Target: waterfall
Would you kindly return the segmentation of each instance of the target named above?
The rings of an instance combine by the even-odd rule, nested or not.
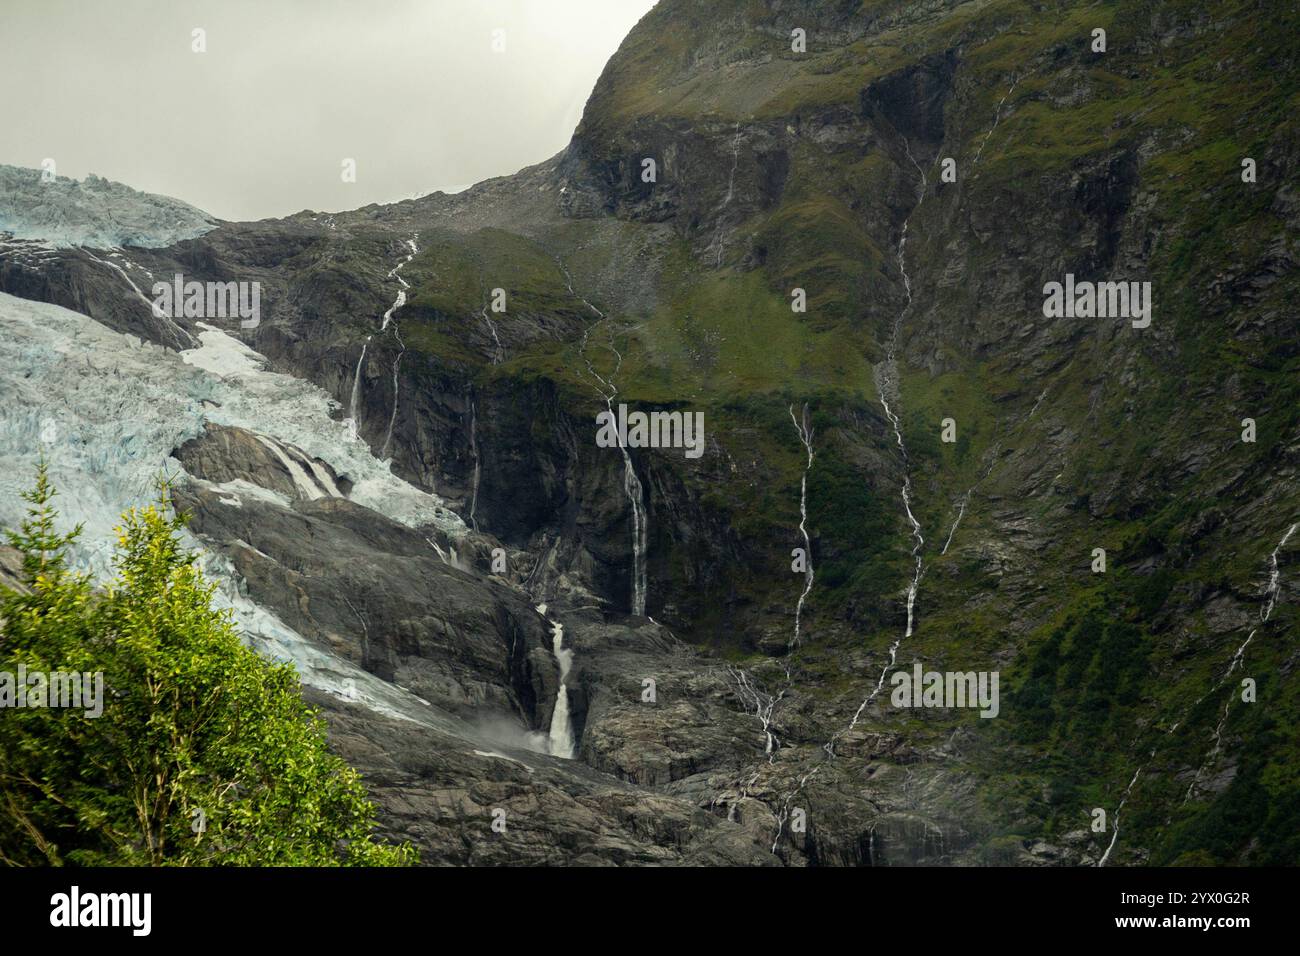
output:
[[[406,291],[410,286],[399,273],[401,269],[407,265],[416,254],[418,250],[415,239],[418,234],[405,241],[410,250],[409,254],[396,266],[388,274],[388,278],[395,278],[400,287],[394,302],[383,316],[381,323],[381,332],[386,330],[392,319],[394,312],[404,306],[407,298]]]
[[[921,527],[911,509],[910,461],[902,434],[900,421],[889,403],[890,394],[898,392],[897,349],[902,323],[912,303],[910,277],[906,268],[905,249],[910,221],[923,202],[928,184],[927,176],[910,152],[910,146],[904,137],[903,142],[907,157],[919,174],[916,202],[903,224],[897,251],[897,260],[905,291],[904,303],[893,325],[881,371],[876,376],[878,399],[891,426],[903,460],[902,502],[911,530],[914,569],[907,593],[907,618],[905,633],[894,640],[889,649],[889,657],[874,688],[862,702],[846,727],[836,732],[822,747],[829,760],[835,757],[835,746],[839,739],[854,729],[864,711],[878,696],[890,671],[894,668],[901,643],[913,634],[915,601],[923,571],[922,551],[924,540]],[[782,810],[777,814],[778,828],[770,851],[776,853],[793,801],[825,764],[819,762],[801,777],[794,791],[788,795]]]
[[[1226,683],[1242,662],[1245,652],[1258,630],[1268,622],[1274,609],[1280,588],[1279,552],[1289,542],[1300,523],[1290,526],[1269,557],[1270,570],[1265,603],[1260,609],[1259,625],[1251,630],[1244,642],[1239,646],[1224,675],[1216,685],[1214,690]],[[1184,803],[1189,800],[1206,769],[1216,760],[1221,748],[1222,731],[1229,714],[1235,694],[1229,696],[1224,704],[1221,716],[1212,734],[1213,747],[1202,763],[1187,790]]]
[[[1241,662],[1248,646],[1261,626],[1267,623],[1274,609],[1280,589],[1280,571],[1278,563],[1278,554],[1300,526],[1299,521],[1289,527],[1269,557],[1269,579],[1265,591],[1265,601],[1260,610],[1260,624],[1249,633],[1245,640],[1237,649],[1224,675],[1208,690],[1192,703],[1165,733],[1166,739],[1174,734],[1181,725],[1207,697],[1219,690],[1228,680]],[[1113,824],[1112,840],[1096,866],[1103,868],[1116,844],[1119,833],[1118,823],[1120,814],[1142,773],[1154,758],[1159,746],[1158,738],[1146,759],[1137,770],[1127,786],[1117,807]],[[1221,734],[1232,698],[1228,698],[1224,713],[1214,731],[1215,746],[1197,771],[1184,799],[1184,804],[1190,799],[1196,785],[1206,769],[1218,754]]]
[[[994,122],[986,134],[979,147],[972,163],[972,171],[976,168],[985,146],[995,130],[1000,120],[1001,111],[1004,104],[1016,87],[1019,81],[1019,76],[1013,76],[1013,80],[1009,89],[999,102],[995,110]]]
[[[563,625],[556,621],[547,621],[551,626],[553,653],[559,668],[559,684],[549,730],[549,751],[552,755],[565,759],[574,759],[576,751],[575,740],[570,713],[566,681],[572,665],[573,652],[563,648]],[[536,610],[545,618],[547,604],[538,604]]]
[[[1146,764],[1142,765],[1134,774],[1123,794],[1122,798],[1117,807],[1112,823],[1113,834],[1110,843],[1097,864],[1098,868],[1104,867],[1115,846],[1119,833],[1119,821],[1121,813]],[[1154,747],[1148,758],[1148,763],[1155,753]]]
[[[351,435],[355,438],[359,433],[359,406],[361,382],[361,372],[367,348],[371,337],[367,336],[356,367],[349,409],[349,419]]]
[[[958,512],[952,524],[944,545],[941,551],[941,555],[946,554],[951,544],[956,531],[963,517],[974,492],[983,481],[987,479],[996,463],[998,454],[1002,445],[1002,439],[999,439],[992,447],[987,456],[989,460],[987,465],[977,480],[967,489],[960,502]],[[1037,407],[1035,404],[1035,408],[1024,421],[1029,421]]]
[[[905,514],[910,525],[913,542],[911,553],[914,563],[914,571],[907,590],[906,607],[906,626],[904,634],[893,642],[889,649],[889,661],[882,670],[877,684],[859,708],[844,733],[852,731],[866,707],[879,695],[888,674],[895,665],[901,642],[913,635],[915,602],[923,570],[922,552],[924,541],[921,527],[911,508],[910,460],[902,434],[900,419],[888,403],[890,392],[897,393],[900,388],[897,364],[897,348],[902,323],[912,303],[910,279],[906,269],[905,248],[910,220],[924,200],[928,177],[910,153],[910,147],[904,138],[905,152],[920,176],[916,204],[903,225],[898,248],[897,259],[905,290],[905,301],[894,324],[886,353],[884,369],[877,377],[878,397],[893,431],[903,463],[901,497]],[[826,745],[827,752],[832,755],[837,736]]]
[[[620,441],[620,450],[623,456],[625,468],[624,477],[624,489],[630,501],[633,519],[632,537],[633,559],[633,589],[631,607],[632,614],[636,616],[644,616],[646,612],[646,557],[647,531],[645,517],[643,511],[643,489],[633,467],[631,458],[626,448]]]
[[[729,206],[734,194],[734,182],[738,164],[740,140],[740,122],[736,121],[732,146],[732,162],[727,192],[719,209],[717,234],[715,240],[717,251],[715,259],[715,268],[721,267],[725,245],[723,215]]]
[[[494,342],[494,350],[491,364],[496,365],[500,364],[504,357],[504,347],[498,335],[497,326],[489,316],[485,306],[478,313],[487,326]]]
[[[765,741],[765,752],[769,764],[773,764],[781,743],[771,729],[776,708],[793,687],[793,676],[789,657],[801,645],[801,620],[802,610],[814,584],[814,575],[810,539],[807,529],[807,477],[814,459],[812,440],[813,432],[808,417],[808,406],[804,404],[801,419],[795,416],[793,404],[788,409],[806,456],[806,462],[801,479],[799,530],[803,539],[806,563],[804,587],[796,603],[794,629],[783,663],[784,678],[780,688],[775,694],[768,694],[753,685],[743,670],[729,665],[726,670],[735,683],[737,695],[748,712],[752,708],[754,715],[760,722]],[[728,819],[733,821],[737,804],[748,798],[751,788],[760,774],[756,771],[740,786],[738,796],[728,809]]]
[[[400,287],[393,303],[381,319],[381,334],[392,322],[394,329],[394,335],[400,348],[392,367],[393,403],[385,438],[378,457],[386,460],[391,444],[393,431],[398,410],[400,364],[406,350],[399,328],[393,318],[394,313],[405,305],[407,298],[406,291],[410,286],[399,273],[413,258],[418,252],[416,241],[418,234],[405,241],[410,251],[405,258],[388,273],[388,277],[396,279]]]
[[[801,478],[800,519],[799,529],[804,542],[805,560],[805,585],[796,605],[794,633],[790,646],[790,650],[797,648],[802,640],[800,631],[802,610],[814,583],[814,573],[810,540],[806,527],[807,515],[807,478],[813,462],[812,431],[808,418],[808,406],[803,405],[802,422],[795,418],[793,404],[789,411],[799,437],[806,451],[807,461]]]
[[[395,336],[401,349],[394,361],[392,372],[393,396],[393,404],[386,432],[385,438],[378,456],[381,460],[388,458],[391,444],[393,431],[398,410],[399,380],[399,374],[400,364],[406,348],[395,325]]]
[[[115,263],[98,258],[83,248],[82,252],[92,261],[116,271],[128,283],[136,298],[148,307],[153,318],[165,320],[167,329],[179,351],[196,345],[195,338],[183,329],[165,312],[154,302],[147,298],[125,269]]]
[[[946,554],[956,530],[963,516],[970,498],[973,488],[966,492],[961,501],[958,513],[950,529],[949,534],[941,551],[941,555]]]
[[[476,402],[471,398],[470,405],[470,420],[469,435],[470,449],[474,462],[472,474],[471,493],[468,519],[474,530],[479,531],[476,519],[476,508],[481,475],[481,462],[476,437]]]
[[[784,688],[776,695],[769,695],[753,685],[744,671],[731,665],[727,665],[727,673],[735,681],[737,693],[747,710],[752,707],[755,716],[760,722],[765,739],[765,753],[773,756],[777,744],[776,739],[771,730],[772,717],[775,706],[784,696],[786,692]],[[746,796],[744,787],[741,796]]]
[[[646,557],[648,537],[648,522],[644,507],[644,489],[636,473],[627,447],[619,435],[619,447],[624,463],[624,490],[629,500],[632,517],[632,549],[633,557],[631,613],[636,616],[646,616],[647,576]],[[612,330],[608,328],[606,315],[574,290],[571,277],[561,261],[557,259],[570,293],[599,317],[595,325],[605,323],[608,341],[607,348],[616,357],[615,367],[608,380],[597,372],[585,352],[592,325],[585,330],[579,350],[610,415],[614,417],[613,402],[618,393],[614,379],[621,368],[622,356],[615,346]]]

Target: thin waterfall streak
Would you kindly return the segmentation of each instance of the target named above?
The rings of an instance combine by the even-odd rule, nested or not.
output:
[[[147,298],[127,272],[121,266],[106,260],[100,259],[83,249],[83,253],[92,261],[105,266],[117,272],[128,284],[136,296],[150,311],[154,318],[166,321],[165,328],[169,331],[179,351],[187,347],[192,347],[196,344],[192,335],[181,328],[168,313],[163,310],[154,302]],[[182,341],[182,334],[188,341]]]
[[[417,241],[418,232],[406,241],[410,253],[388,273],[388,278],[395,278],[400,287],[393,303],[382,318],[380,333],[386,331],[390,324],[393,326],[394,336],[400,348],[392,366],[393,402],[385,437],[378,456],[381,460],[387,458],[391,445],[393,432],[398,411],[400,382],[399,377],[400,366],[406,347],[400,333],[400,328],[394,317],[396,312],[406,304],[409,285],[399,272],[414,258],[418,251]]]
[[[595,388],[605,402],[608,414],[614,418],[613,401],[618,393],[615,381],[621,367],[623,358],[617,347],[606,315],[574,290],[571,276],[561,260],[557,258],[557,262],[565,279],[568,291],[598,317],[598,321],[585,328],[579,351],[589,373],[598,384]],[[623,438],[615,428],[616,439],[624,462],[624,490],[629,500],[632,517],[632,574],[631,613],[636,616],[645,616],[648,586],[646,556],[648,544],[648,518],[644,510],[644,491]],[[605,324],[608,350],[616,357],[614,369],[607,380],[597,372],[587,354],[587,345],[592,327]]]
[[[1275,606],[1280,589],[1280,569],[1278,563],[1278,554],[1300,526],[1299,521],[1289,527],[1269,557],[1270,571],[1265,591],[1265,599],[1260,611],[1260,626],[1267,623]],[[1171,737],[1205,699],[1219,690],[1233,674],[1258,630],[1258,625],[1250,633],[1234,654],[1224,675],[1207,691],[1182,712],[1182,716],[1165,732],[1165,738]],[[1119,813],[1129,798],[1140,775],[1153,760],[1159,747],[1159,739],[1146,759],[1138,769],[1124,793],[1116,811],[1115,828],[1110,845],[1098,865],[1103,867],[1117,841]],[[1184,805],[1190,797],[1198,779],[1208,764],[1207,760],[1199,769],[1184,799]],[[1221,731],[1224,716],[1216,730]]]
[[[471,525],[476,532],[479,530],[476,518],[476,511],[481,473],[481,464],[479,451],[476,438],[476,402],[471,398],[470,409],[470,448],[474,463],[472,477],[471,497],[469,511],[469,517]]]
[[[971,167],[973,172],[978,165],[980,157],[991,136],[996,129],[1000,120],[1001,112],[1003,106],[1016,87],[1019,81],[1019,76],[1013,76],[1013,82],[996,107],[994,121],[977,151]]]
[[[964,515],[974,491],[987,479],[997,461],[997,456],[1002,444],[1002,439],[998,439],[988,454],[989,461],[983,472],[962,497],[958,513],[954,520],[940,555],[946,554],[951,544],[956,531]]]
[[[924,568],[922,554],[924,539],[921,526],[911,508],[910,461],[902,434],[900,421],[888,402],[889,392],[902,393],[897,378],[897,349],[902,323],[912,303],[910,277],[906,268],[905,248],[911,219],[922,205],[928,186],[928,178],[925,171],[911,154],[910,145],[904,136],[903,143],[906,155],[919,175],[915,204],[904,221],[898,245],[897,260],[905,291],[904,304],[894,322],[888,342],[883,370],[877,377],[878,397],[893,430],[903,463],[903,478],[901,495],[913,542],[914,573],[908,588],[906,629],[904,635],[896,639],[889,648],[889,658],[874,688],[859,706],[847,727],[835,733],[822,748],[829,760],[835,758],[835,746],[839,739],[853,730],[865,710],[878,696],[888,674],[896,664],[897,654],[903,640],[912,636],[914,629],[915,600]],[[771,852],[776,853],[792,803],[825,764],[825,760],[804,774],[795,790],[787,799],[778,819],[778,828]]]
[[[801,481],[799,530],[804,543],[805,571],[805,585],[796,604],[793,636],[787,644],[783,667],[784,680],[777,694],[767,696],[765,705],[758,703],[758,691],[754,689],[755,714],[760,721],[765,738],[765,752],[768,764],[773,764],[781,743],[772,729],[776,708],[792,688],[793,678],[789,656],[801,646],[801,623],[803,607],[812,589],[815,577],[813,567],[810,537],[807,530],[807,476],[815,458],[812,443],[813,433],[808,414],[808,405],[804,404],[801,417],[796,417],[793,404],[789,406],[789,413],[806,455],[806,462]],[[742,702],[747,699],[743,689],[750,686],[743,672],[729,666],[728,669],[737,683]],[[738,801],[746,799],[760,772],[756,770],[741,786]],[[728,819],[734,821],[735,803],[729,808]]]
[[[1266,599],[1259,612],[1259,625],[1251,630],[1232,658],[1226,671],[1209,693],[1213,693],[1226,684],[1243,661],[1246,651],[1261,627],[1267,624],[1275,607],[1280,588],[1280,573],[1278,554],[1294,534],[1300,522],[1296,522],[1289,527],[1269,557],[1270,571],[1265,593]],[[1204,758],[1187,790],[1183,803],[1187,803],[1191,798],[1204,773],[1217,759],[1221,749],[1223,729],[1227,721],[1235,693],[1225,700],[1221,715],[1212,734],[1213,746],[1209,754]]]
[[[950,529],[949,534],[941,551],[941,555],[946,554],[951,543],[952,539],[963,516],[971,493],[969,489],[962,499],[958,513]]]
[[[485,305],[478,313],[486,325],[491,335],[494,342],[493,356],[491,362],[492,365],[500,365],[504,358],[504,347],[499,337],[496,325],[487,313],[487,308]]]
[[[800,646],[801,638],[801,617],[804,604],[813,587],[814,581],[814,571],[810,539],[806,526],[807,518],[807,477],[813,463],[812,431],[808,418],[808,408],[806,403],[803,407],[802,423],[795,417],[793,405],[788,409],[799,438],[805,449],[807,460],[801,480],[800,509],[800,519],[799,528],[804,544],[805,574],[805,585],[796,605],[794,632],[788,651],[792,651]]]
[[[359,408],[361,381],[361,372],[367,348],[372,337],[367,336],[359,357],[354,375],[354,379],[349,408],[350,431],[355,439],[359,434]]]
[[[1104,867],[1116,845],[1119,833],[1119,822],[1122,811],[1147,763],[1136,770],[1128,785],[1116,810],[1112,823],[1112,839],[1110,843],[1097,864],[1098,869]],[[1153,748],[1150,756],[1154,757],[1155,749]]]
[[[736,122],[732,147],[732,164],[729,179],[727,192],[719,211],[717,233],[714,243],[716,247],[715,268],[721,267],[725,244],[725,225],[723,221],[723,215],[729,206],[734,194],[734,184],[738,163],[740,139],[740,121]]]

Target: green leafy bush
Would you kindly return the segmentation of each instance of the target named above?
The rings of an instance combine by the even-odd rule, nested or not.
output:
[[[385,845],[373,839],[374,811],[358,775],[327,749],[324,722],[303,702],[293,665],[269,662],[242,645],[228,612],[211,609],[212,591],[177,536],[185,518],[172,515],[164,485],[156,504],[127,512],[118,531],[114,580],[101,591],[67,566],[67,549],[81,533],[56,534],[52,487],[42,466],[22,529],[7,536],[23,557],[23,589],[0,592],[0,672],[103,674],[102,715],[91,718],[83,708],[29,706],[0,709],[0,860],[11,865],[402,865],[415,861],[411,847]]]

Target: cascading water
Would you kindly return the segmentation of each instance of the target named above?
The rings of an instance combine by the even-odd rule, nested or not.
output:
[[[469,441],[471,454],[474,462],[472,476],[468,521],[475,531],[479,531],[476,519],[476,508],[481,475],[481,463],[476,434],[476,402],[471,397],[470,406]]]
[[[137,299],[149,309],[152,316],[166,322],[165,326],[178,350],[193,347],[196,343],[193,337],[178,326],[172,317],[168,315],[154,302],[148,299],[124,268],[115,263],[100,259],[84,249],[82,251],[90,260],[113,270],[127,282]]]
[[[768,694],[754,685],[743,670],[729,665],[726,672],[734,683],[737,695],[748,713],[751,709],[760,722],[765,741],[765,753],[769,764],[773,764],[780,742],[771,728],[776,708],[790,691],[793,683],[791,656],[801,645],[801,617],[803,608],[813,586],[814,576],[810,538],[807,529],[807,479],[814,460],[812,441],[813,433],[809,419],[808,406],[804,404],[801,418],[795,416],[793,404],[788,409],[806,456],[806,462],[801,479],[799,529],[804,543],[805,567],[805,582],[796,604],[793,636],[787,644],[787,652],[782,661],[784,677],[781,687],[776,694]],[[737,799],[732,801],[728,809],[728,819],[734,821],[737,804],[747,798],[760,773],[757,769],[740,785]]]
[[[400,286],[395,300],[383,317],[380,330],[381,334],[392,324],[394,329],[394,334],[399,346],[399,351],[394,361],[392,371],[393,393],[393,404],[385,438],[378,456],[382,459],[387,458],[391,444],[393,431],[398,410],[400,364],[406,350],[405,344],[400,335],[400,328],[393,319],[394,313],[405,305],[407,297],[406,292],[410,286],[400,274],[400,270],[408,264],[417,253],[416,235],[405,241],[410,251],[404,259],[387,274],[391,278],[395,278]]]
[[[919,175],[916,202],[903,224],[897,251],[897,260],[905,291],[904,303],[893,325],[882,365],[876,376],[878,399],[891,426],[903,460],[902,502],[911,530],[914,571],[907,593],[907,617],[905,633],[890,645],[888,659],[875,686],[862,702],[847,726],[835,733],[823,747],[828,759],[835,758],[835,746],[839,739],[853,730],[867,707],[877,698],[890,671],[894,668],[901,643],[913,634],[915,601],[923,571],[922,551],[924,544],[921,526],[911,510],[910,460],[902,434],[900,421],[889,403],[890,394],[898,395],[897,349],[902,323],[912,303],[910,277],[906,268],[905,249],[910,221],[924,200],[928,184],[926,173],[911,154],[909,142],[904,138],[903,143],[907,157]],[[825,762],[816,765],[803,775],[777,815],[778,827],[771,849],[776,852],[794,801],[821,769]]]
[[[916,596],[923,573],[923,555],[924,539],[921,526],[912,511],[910,460],[902,434],[900,420],[888,402],[890,393],[897,395],[899,391],[899,379],[897,365],[897,349],[902,323],[912,303],[910,280],[906,267],[905,248],[910,220],[923,201],[928,184],[925,172],[911,155],[909,143],[904,139],[905,152],[920,176],[916,205],[903,224],[897,256],[900,273],[904,282],[905,302],[894,324],[887,349],[884,370],[877,377],[878,397],[893,430],[903,463],[901,494],[904,511],[911,528],[914,572],[907,591],[905,633],[889,647],[889,659],[875,687],[863,702],[843,733],[852,731],[866,707],[878,696],[889,672],[894,668],[901,642],[913,635]],[[841,734],[837,734],[825,747],[831,756],[835,742]]]
[[[1146,762],[1136,770],[1124,792],[1115,812],[1112,822],[1112,839],[1104,852],[1097,865],[1100,868],[1105,866],[1116,844],[1119,833],[1119,822],[1121,813],[1129,798],[1141,774],[1156,752],[1156,748],[1153,748]]]
[[[549,730],[549,751],[552,755],[565,759],[573,759],[577,751],[569,708],[568,692],[566,682],[572,666],[573,652],[563,647],[563,625],[559,622],[546,620],[551,627],[553,653],[559,669],[559,684]],[[547,604],[540,604],[535,609],[545,618]]]
[[[633,562],[631,611],[634,616],[644,616],[646,612],[647,579],[646,556],[648,537],[648,525],[644,507],[644,490],[633,466],[631,457],[620,434],[618,441],[624,464],[624,490],[629,500],[632,517],[632,542]],[[560,264],[569,292],[599,317],[595,325],[605,324],[608,340],[607,347],[616,358],[614,369],[607,380],[597,372],[585,353],[592,325],[585,330],[579,350],[610,415],[614,417],[613,402],[618,393],[614,380],[621,368],[622,356],[616,347],[605,314],[574,290],[571,277],[561,261]]]
[[[793,404],[789,412],[807,456],[805,468],[801,477],[800,516],[799,529],[804,542],[805,570],[805,587],[800,595],[796,606],[794,632],[789,648],[790,652],[799,647],[801,639],[801,615],[806,600],[814,585],[814,572],[810,540],[806,525],[807,517],[807,485],[808,473],[812,467],[814,456],[812,445],[812,430],[809,422],[807,405],[803,406],[802,422],[795,418]]]
[[[769,695],[752,684],[744,670],[728,665],[726,669],[729,676],[735,683],[737,693],[747,710],[752,709],[756,718],[760,721],[765,739],[765,754],[773,755],[776,745],[776,740],[771,730],[772,713],[776,705],[785,693],[784,688],[778,695]]]
[[[348,425],[352,436],[357,437],[359,433],[359,408],[361,384],[361,372],[368,346],[372,336],[367,336],[359,357],[355,372],[349,407]]]
[[[943,547],[940,553],[943,555],[947,553],[959,525],[964,515],[974,492],[983,481],[987,479],[996,463],[998,454],[1002,444],[1002,439],[998,439],[987,456],[989,461],[984,471],[971,487],[966,491],[961,500],[958,512],[951,526]],[[1038,405],[1029,413],[1031,418]]]
[[[995,115],[993,123],[979,147],[972,163],[972,172],[976,169],[983,151],[996,128],[1000,120],[1001,112],[1003,106],[1016,87],[1019,81],[1019,76],[1014,76],[1010,87],[999,102],[995,110]]]
[[[1260,624],[1249,633],[1245,640],[1237,649],[1224,675],[1208,690],[1194,701],[1173,724],[1165,734],[1165,738],[1171,737],[1188,717],[1206,698],[1219,690],[1229,679],[1243,659],[1244,653],[1258,631],[1271,617],[1280,589],[1280,571],[1278,563],[1278,554],[1300,526],[1298,521],[1289,527],[1269,557],[1270,568],[1269,579],[1265,592],[1266,598],[1260,612]],[[1113,830],[1111,842],[1096,866],[1101,867],[1105,866],[1118,840],[1120,814],[1141,775],[1154,758],[1159,748],[1159,738],[1142,765],[1138,767],[1122,795],[1112,821]],[[1215,747],[1202,764],[1188,789],[1184,803],[1191,797],[1201,776],[1218,753],[1222,729],[1227,716],[1227,706],[1214,732]]]
[[[497,327],[495,323],[488,314],[487,308],[483,307],[478,313],[486,325],[490,333],[494,343],[494,349],[491,364],[496,365],[500,364],[503,360],[504,356],[504,347],[499,337]]]
[[[715,267],[721,267],[725,244],[724,224],[722,218],[734,195],[734,188],[735,176],[738,166],[740,141],[741,137],[739,120],[736,122],[732,146],[732,163],[728,183],[728,188],[719,211],[717,233],[714,244],[716,248]]]
[[[1265,604],[1260,608],[1259,625],[1251,631],[1234,655],[1225,674],[1216,685],[1215,690],[1226,683],[1242,662],[1246,651],[1259,629],[1269,622],[1280,590],[1280,574],[1278,555],[1292,537],[1300,523],[1290,526],[1269,557],[1270,572]],[[1212,734],[1213,747],[1202,763],[1187,790],[1184,803],[1190,799],[1206,770],[1217,758],[1221,749],[1222,731],[1228,717],[1235,694],[1226,698],[1221,716]]]

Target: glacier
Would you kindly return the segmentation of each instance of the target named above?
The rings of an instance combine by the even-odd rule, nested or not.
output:
[[[81,246],[99,248],[131,247],[160,248],[203,235],[219,225],[218,219],[184,202],[164,196],[142,192],[91,174],[81,181],[59,176],[44,180],[42,170],[0,165],[0,233],[9,233],[15,240],[37,240],[54,247]]]
[[[200,347],[179,353],[109,329],[86,316],[61,307],[0,293],[0,450],[7,463],[0,475],[0,527],[15,528],[27,511],[20,493],[32,486],[38,461],[45,460],[55,489],[60,531],[85,526],[69,562],[101,582],[111,577],[114,531],[124,510],[154,501],[157,479],[164,474],[173,482],[194,481],[170,451],[202,432],[206,422],[241,427],[282,446],[290,443],[355,481],[349,498],[412,528],[436,527],[453,541],[468,531],[460,518],[439,499],[398,479],[343,422],[330,417],[336,404],[323,390],[305,381],[269,370],[266,358],[217,329],[200,325]],[[186,531],[186,547],[195,552],[205,573],[219,585],[213,605],[230,609],[248,644],[267,656],[294,662],[304,683],[391,716],[446,728],[447,722],[423,700],[320,649],[251,600],[228,559],[207,549]],[[289,504],[274,493],[239,480],[217,486],[224,503],[235,507],[252,498]]]

